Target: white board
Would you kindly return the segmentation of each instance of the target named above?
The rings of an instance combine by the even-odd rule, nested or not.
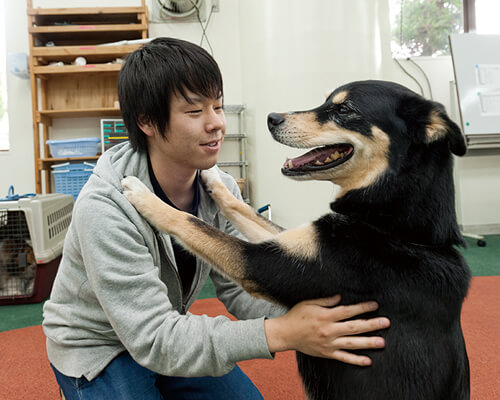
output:
[[[500,35],[483,35],[471,33],[450,34],[450,44],[452,56],[463,131],[467,135],[500,134]]]

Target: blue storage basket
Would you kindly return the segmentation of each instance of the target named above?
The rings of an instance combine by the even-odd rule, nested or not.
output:
[[[54,177],[55,187],[57,193],[61,193],[73,195],[75,201],[82,188],[92,174],[95,164],[84,162],[82,163],[76,163],[72,164],[68,163],[58,164],[52,166],[52,173]]]
[[[75,157],[87,157],[96,156],[98,152],[100,140],[99,138],[91,137],[87,138],[83,138],[66,140],[47,140],[46,142],[49,146],[51,155],[56,158]]]

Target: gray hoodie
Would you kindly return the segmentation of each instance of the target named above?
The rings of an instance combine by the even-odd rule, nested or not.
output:
[[[190,295],[183,299],[180,280],[175,263],[170,237],[157,231],[147,223],[123,195],[120,180],[126,176],[136,176],[152,190],[148,172],[147,155],[135,152],[127,143],[115,146],[101,156],[91,177],[78,196],[73,213],[73,218],[65,240],[62,260],[55,280],[50,299],[45,303],[43,311],[43,328],[47,338],[47,349],[49,360],[59,371],[68,376],[94,379],[120,352],[127,351],[141,365],[160,374],[170,376],[218,376],[229,372],[238,361],[256,358],[271,358],[267,345],[264,329],[264,316],[275,316],[281,314],[283,310],[264,301],[253,298],[236,285],[223,278],[202,261],[197,260],[197,269]],[[195,300],[209,275],[214,283],[217,295],[231,313],[242,320],[232,321],[222,315],[215,318],[193,315],[186,311]],[[216,205],[204,190],[200,188],[200,203],[198,216],[208,223],[231,234],[239,235],[219,211]],[[234,179],[221,171],[222,180],[233,193],[240,196]]]

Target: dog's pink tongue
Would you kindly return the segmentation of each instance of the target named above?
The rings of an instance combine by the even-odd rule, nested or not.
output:
[[[313,164],[317,161],[324,162],[324,160],[328,158],[331,154],[333,150],[326,148],[322,149],[315,149],[307,153],[296,158],[291,159],[287,159],[282,167],[289,168],[294,168],[301,167],[308,164]]]

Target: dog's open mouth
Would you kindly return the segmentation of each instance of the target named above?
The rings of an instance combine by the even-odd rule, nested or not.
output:
[[[313,149],[301,156],[291,159],[287,159],[282,168],[282,173],[285,175],[298,175],[309,172],[314,171],[324,170],[336,167],[345,162],[354,154],[354,149],[352,145],[348,144],[336,144]]]

